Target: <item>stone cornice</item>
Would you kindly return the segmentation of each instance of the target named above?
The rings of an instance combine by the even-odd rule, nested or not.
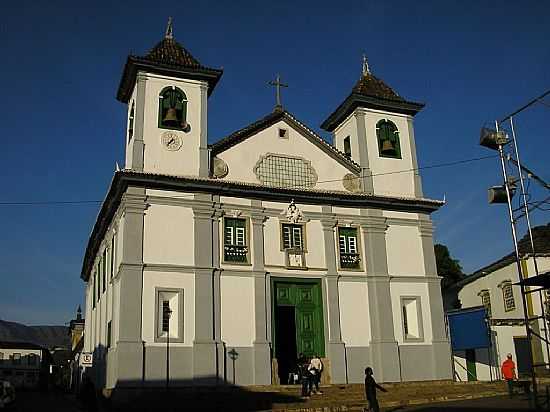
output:
[[[129,193],[129,187],[133,190],[152,189],[190,193],[196,193],[193,200],[193,210],[198,209],[199,218],[213,218],[215,202],[207,197],[214,195],[288,203],[293,198],[297,204],[320,205],[327,205],[352,208],[401,211],[428,214],[438,209],[442,202],[425,199],[402,198],[352,193],[266,187],[258,185],[194,177],[181,177],[135,172],[124,170],[115,173],[108,192],[101,208],[88,242],[81,271],[81,279],[87,280],[96,253],[121,203],[126,211],[143,213],[148,198],[145,194]],[[159,196],[150,196],[151,201],[160,201]],[[381,226],[370,227],[371,232],[377,228],[386,231]],[[269,216],[271,211],[265,208],[264,213]],[[369,221],[363,226],[369,231]],[[203,203],[203,207],[197,208],[197,203]]]

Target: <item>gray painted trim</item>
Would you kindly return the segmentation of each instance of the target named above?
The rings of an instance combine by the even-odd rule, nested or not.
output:
[[[134,133],[131,145],[132,152],[131,157],[132,170],[143,171],[144,167],[144,149],[145,151],[144,138],[145,107],[146,83],[146,77],[141,74],[137,76],[136,83],[136,98],[134,116]],[[127,150],[130,149],[130,142],[127,142]]]
[[[401,327],[403,339],[403,343],[412,342],[424,342],[425,339],[424,334],[422,311],[421,296],[416,295],[414,296],[405,295],[400,297],[400,305],[403,309],[405,299],[406,300],[414,300],[416,304],[417,320],[418,325],[419,337],[414,337],[408,336],[405,332],[403,315],[403,311],[401,309]]]
[[[415,196],[419,197],[423,196],[422,186],[420,173],[418,169],[418,163],[417,159],[416,146],[414,133],[413,118],[408,118],[407,123],[409,134],[409,140],[410,148],[411,152],[412,164],[414,171],[413,182],[414,186],[414,190]]]
[[[362,179],[361,177],[363,191],[369,193],[374,193],[373,177],[369,166],[369,157],[367,140],[368,138],[366,130],[365,114],[360,112],[355,112],[355,120],[356,124],[359,153],[359,162],[361,167],[361,171]]]
[[[173,288],[155,287],[155,327],[154,342],[167,342],[167,338],[159,335],[159,317],[161,309],[162,310],[159,299],[160,294],[164,292],[175,292],[178,296],[178,319],[179,321],[177,331],[178,329],[178,337],[174,338],[170,336],[169,342],[180,343],[184,342],[184,289]]]

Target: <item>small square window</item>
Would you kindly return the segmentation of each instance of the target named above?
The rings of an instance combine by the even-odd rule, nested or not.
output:
[[[278,134],[279,138],[284,139],[288,139],[288,131],[287,129],[279,128],[278,130]]]

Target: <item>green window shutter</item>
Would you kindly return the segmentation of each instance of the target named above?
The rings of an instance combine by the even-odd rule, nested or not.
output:
[[[353,253],[356,254],[357,252],[357,238],[354,236],[348,236],[348,249],[349,253]]]
[[[232,226],[228,226],[226,221],[225,234],[225,244],[228,245],[233,245],[234,243],[234,227]]]
[[[354,269],[359,268],[359,255],[358,251],[357,230],[356,228],[340,227],[338,230],[339,240],[340,260],[340,264],[341,268],[346,269]]]

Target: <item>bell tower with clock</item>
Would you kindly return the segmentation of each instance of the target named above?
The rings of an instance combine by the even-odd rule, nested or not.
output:
[[[164,38],[144,56],[128,55],[117,94],[117,99],[128,106],[127,122],[125,168],[129,170],[169,175],[208,176],[207,119],[207,100],[222,74],[221,70],[209,68],[202,65],[180,44],[174,38],[171,18],[169,20]]]

